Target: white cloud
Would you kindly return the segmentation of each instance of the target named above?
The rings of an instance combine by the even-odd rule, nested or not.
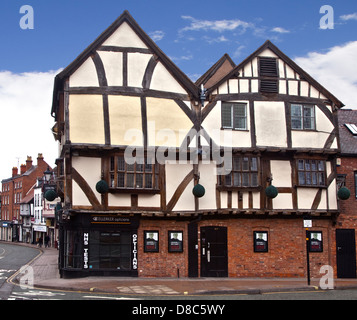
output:
[[[49,165],[54,166],[54,162],[57,157],[57,144],[51,132],[51,128],[54,124],[54,121],[50,114],[51,109],[54,78],[59,71],[52,71],[40,73],[36,72],[18,74],[7,71],[0,71],[0,122],[1,148],[2,150],[0,160],[0,180],[11,177],[12,167],[17,166],[19,159],[19,164],[25,163],[27,156],[32,156],[35,164],[38,153],[43,153],[45,160]]]
[[[203,37],[204,40],[210,44],[225,42],[226,42],[230,41],[223,35],[222,34],[221,36],[214,38],[206,36]]]
[[[281,27],[276,27],[274,28],[270,31],[279,33],[283,34],[286,33],[290,33],[290,31]]]
[[[354,14],[348,14],[340,16],[341,19],[345,21],[352,20],[357,20],[357,13],[352,13]]]
[[[165,35],[166,34],[162,31],[158,30],[159,31],[156,31],[149,33],[149,35],[154,42],[159,41],[163,39]]]
[[[213,31],[220,32],[229,31],[233,31],[237,29],[241,29],[243,33],[247,28],[254,26],[252,24],[238,19],[230,20],[201,20],[194,18],[190,16],[182,16],[183,19],[190,21],[190,25],[181,29],[180,32],[191,31]]]
[[[352,41],[340,46],[331,47],[326,53],[310,52],[306,57],[298,57],[293,60],[322,85],[346,105],[346,108],[350,108],[357,109],[357,65],[356,61],[357,51],[357,41]]]

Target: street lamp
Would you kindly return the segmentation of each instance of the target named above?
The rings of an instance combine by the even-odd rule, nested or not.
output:
[[[44,173],[45,181],[48,182],[50,181],[52,174],[52,173],[49,168],[49,165],[46,171],[44,171]]]

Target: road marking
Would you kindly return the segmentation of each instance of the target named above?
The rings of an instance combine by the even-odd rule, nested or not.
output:
[[[104,296],[83,296],[83,298],[98,299],[105,299],[110,300],[108,299],[115,300],[139,300],[141,299],[134,298],[118,297],[119,298]]]

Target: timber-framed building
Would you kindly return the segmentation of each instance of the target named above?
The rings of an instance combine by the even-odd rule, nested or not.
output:
[[[216,64],[194,83],[168,58],[139,26],[126,10],[116,21],[55,78],[52,112],[55,122],[53,132],[60,145],[58,164],[58,193],[62,200],[58,214],[60,222],[60,271],[63,276],[79,276],[95,274],[151,277],[264,276],[304,276],[306,272],[306,253],[304,219],[312,220],[310,231],[317,235],[316,246],[311,258],[312,272],[318,272],[319,265],[335,265],[328,250],[333,239],[330,232],[338,213],[338,205],[335,162],[339,149],[336,111],[344,105],[268,40],[238,66],[225,54]]]

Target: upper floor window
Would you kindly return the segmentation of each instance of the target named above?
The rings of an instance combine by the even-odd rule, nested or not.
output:
[[[258,187],[259,185],[258,170],[259,172],[259,162],[257,157],[233,155],[232,160],[232,166],[230,172],[225,175],[218,176],[218,185],[228,187]]]
[[[311,105],[292,104],[291,107],[291,125],[292,129],[299,130],[315,130],[315,107]]]
[[[299,186],[326,186],[326,172],[325,174],[326,162],[323,160],[309,160],[300,159],[297,160],[298,176],[298,182]]]
[[[143,190],[158,190],[158,183],[159,167],[155,160],[149,158],[138,159],[132,164],[128,164],[125,160],[124,155],[121,155],[113,157],[110,158],[110,188],[117,188]]]
[[[222,120],[222,128],[226,128],[240,130],[246,130],[247,128],[247,108],[246,104],[234,103],[223,103],[222,106],[221,118]]]

